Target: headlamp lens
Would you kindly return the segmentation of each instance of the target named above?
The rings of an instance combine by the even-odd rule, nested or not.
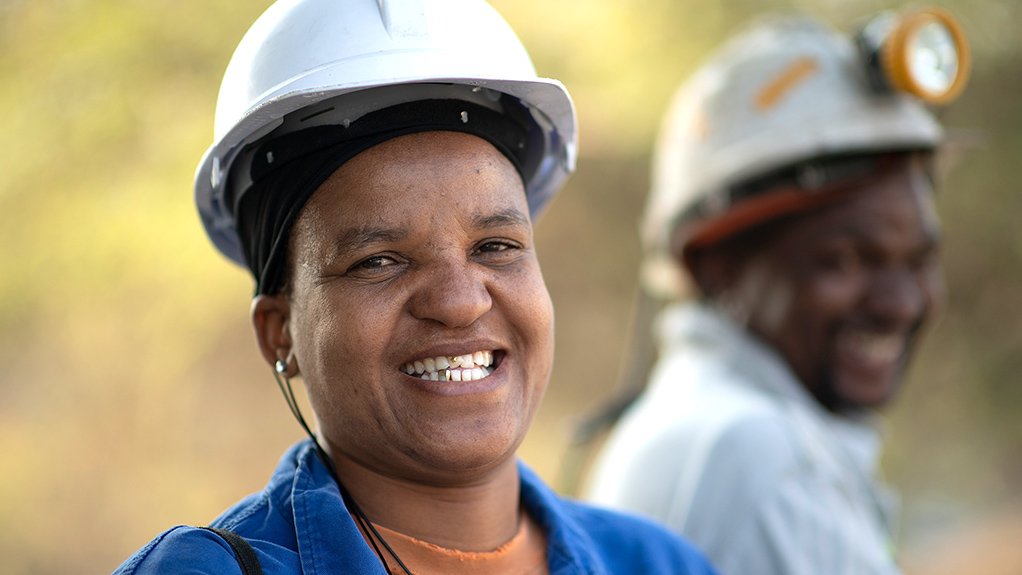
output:
[[[968,77],[971,65],[968,43],[962,28],[950,13],[938,8],[927,8],[901,14],[887,12],[875,17],[862,28],[856,37],[856,43],[866,65],[871,85],[879,91],[895,90],[910,94],[930,104],[945,104],[955,99],[964,87]]]
[[[929,93],[938,94],[947,93],[953,86],[958,76],[959,65],[958,50],[951,32],[942,22],[932,21],[923,25],[909,42],[907,48],[910,73],[920,87]]]

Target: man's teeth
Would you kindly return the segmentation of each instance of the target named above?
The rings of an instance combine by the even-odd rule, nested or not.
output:
[[[492,373],[493,351],[477,351],[473,353],[456,356],[440,356],[418,360],[405,364],[403,371],[410,375],[418,375],[421,379],[433,381],[472,381],[485,378]]]
[[[903,353],[905,340],[903,336],[894,334],[884,335],[862,332],[846,333],[842,339],[843,345],[853,352],[872,362],[881,363],[889,363],[898,360]]]

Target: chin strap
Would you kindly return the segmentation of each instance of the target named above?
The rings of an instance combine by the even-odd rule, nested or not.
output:
[[[295,396],[290,380],[287,374],[288,364],[282,360],[277,360],[274,367],[274,378],[291,412],[313,443],[319,457],[336,483],[343,499],[361,530],[368,535],[367,539],[389,575],[394,575],[376,541],[380,543],[386,551],[396,562],[406,575],[413,574],[396,553],[384,539],[357,503],[340,481],[332,460],[323,448],[303,417]]]

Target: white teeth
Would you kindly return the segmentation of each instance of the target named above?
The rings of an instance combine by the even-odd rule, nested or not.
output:
[[[864,358],[868,361],[878,363],[889,363],[897,360],[902,353],[904,346],[904,338],[899,335],[883,335],[872,333],[855,332],[844,335],[844,344],[848,349]]]
[[[479,380],[489,376],[493,372],[490,367],[493,363],[493,352],[488,350],[482,350],[471,353],[457,356],[440,356],[427,358],[407,363],[401,368],[405,373],[430,381],[452,381],[463,382]]]

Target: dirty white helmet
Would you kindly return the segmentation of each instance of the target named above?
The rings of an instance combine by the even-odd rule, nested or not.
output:
[[[871,84],[867,60],[849,38],[807,17],[787,16],[761,21],[738,35],[715,54],[677,92],[664,119],[654,158],[651,189],[643,227],[643,238],[648,254],[643,283],[657,295],[673,295],[679,275],[670,251],[688,243],[701,225],[737,215],[743,200],[735,194],[735,187],[785,168],[818,158],[909,150],[933,150],[942,139],[942,128],[921,101],[898,90],[882,90]],[[754,225],[758,216],[742,213],[743,220],[729,222],[731,232]],[[798,175],[810,180],[819,175],[810,171]]]
[[[295,128],[328,99],[331,117],[340,122],[353,121],[366,113],[404,102],[441,97],[486,101],[505,93],[521,101],[543,136],[541,159],[531,173],[523,174],[531,212],[536,215],[574,169],[577,137],[574,108],[566,89],[557,81],[538,77],[521,42],[500,15],[482,0],[278,0],[252,25],[235,51],[222,81],[216,111],[214,141],[201,160],[195,179],[196,203],[205,228],[216,247],[234,262],[245,263],[230,205],[225,202],[225,183],[243,148],[272,132],[275,136]]]

